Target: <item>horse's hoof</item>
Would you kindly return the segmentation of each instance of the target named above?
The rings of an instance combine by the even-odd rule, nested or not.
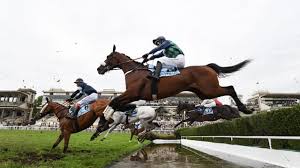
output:
[[[242,106],[238,108],[239,110],[240,111],[244,113],[245,114],[251,114],[254,112],[252,111],[247,109],[245,106]]]

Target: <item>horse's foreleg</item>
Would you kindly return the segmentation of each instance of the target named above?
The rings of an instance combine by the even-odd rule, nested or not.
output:
[[[69,132],[64,132],[64,148],[63,152],[66,153],[67,151],[69,140],[71,133]]]
[[[63,138],[64,137],[62,131],[61,133],[56,141],[52,147],[53,150],[62,140]]]
[[[101,140],[102,141],[107,138],[108,134],[112,132],[117,126],[118,125],[121,123],[116,123],[112,124],[112,125],[109,129],[105,135]]]
[[[99,134],[103,132],[109,128],[109,121],[110,120],[106,121],[104,125],[101,124],[102,125],[98,124],[98,126],[95,133],[94,133],[90,139],[90,141],[92,141],[99,136]],[[98,122],[100,123],[100,121]]]
[[[132,130],[131,129],[131,134],[129,142],[131,142],[134,134],[135,134],[136,131],[135,128]]]
[[[90,141],[92,141],[96,138],[98,137],[101,132],[102,125],[98,125],[96,131],[92,136],[90,139]]]

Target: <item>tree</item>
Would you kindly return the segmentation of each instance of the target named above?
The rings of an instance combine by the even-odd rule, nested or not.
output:
[[[37,115],[35,114],[39,112],[38,109],[38,107],[42,105],[42,102],[43,96],[40,96],[36,98],[34,102],[33,109],[33,116]]]

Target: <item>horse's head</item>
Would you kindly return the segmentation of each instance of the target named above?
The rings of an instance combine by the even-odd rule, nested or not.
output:
[[[114,44],[113,49],[113,50],[111,54],[109,54],[103,64],[100,65],[97,69],[98,73],[102,75],[103,74],[115,68],[120,68],[120,66],[123,62],[124,63],[129,60],[129,56],[128,58],[126,55],[116,52],[116,47]]]
[[[40,113],[35,114],[37,115],[30,121],[31,126],[33,124],[35,124],[36,120],[38,120],[42,118],[48,114],[52,113],[53,111],[54,113],[58,105],[58,103],[52,102],[47,96],[46,98],[46,103],[43,105],[41,111],[40,109]]]
[[[195,108],[195,105],[194,104],[190,104],[186,102],[182,103],[183,102],[179,102],[179,103],[176,110],[178,114],[179,113],[180,113],[185,110],[186,111],[187,111],[191,110]]]

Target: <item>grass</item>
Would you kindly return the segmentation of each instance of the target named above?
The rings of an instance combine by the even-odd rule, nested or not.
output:
[[[83,167],[105,167],[134,151],[138,150],[143,145],[138,144],[136,140],[129,142],[129,134],[113,133],[104,141],[99,141],[99,137],[96,141],[89,141],[91,133],[83,132],[71,135],[69,146],[69,152],[65,154],[62,153],[63,147],[63,140],[61,143],[56,149],[50,150],[53,144],[56,140],[59,134],[59,131],[22,131],[0,130],[0,167],[14,168],[19,167],[25,168],[32,167],[66,167],[70,168]],[[148,144],[149,142],[143,143]]]

